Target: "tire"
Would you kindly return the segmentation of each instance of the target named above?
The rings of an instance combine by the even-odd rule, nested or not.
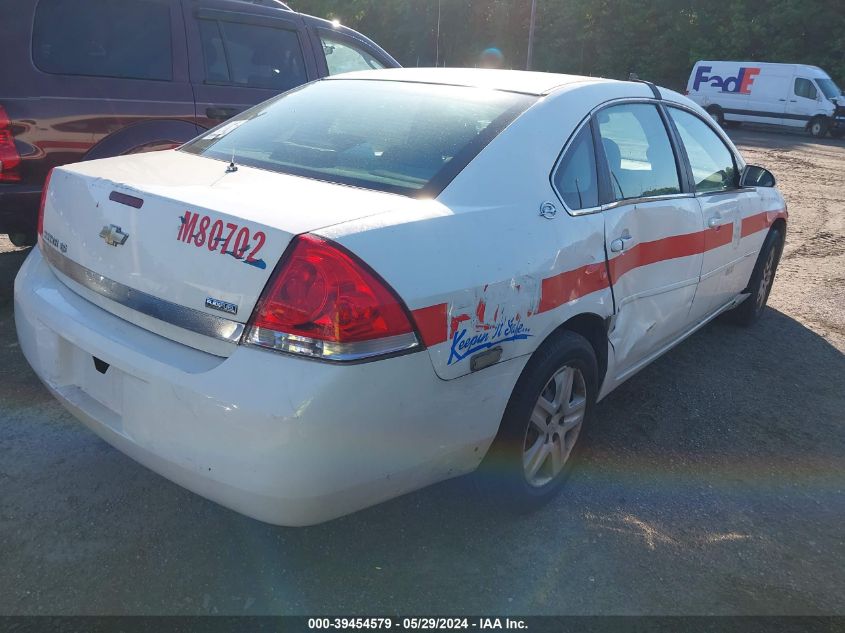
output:
[[[571,471],[579,445],[577,441],[585,423],[590,417],[597,397],[598,379],[598,366],[594,350],[585,338],[572,332],[564,331],[537,350],[529,361],[518,380],[508,403],[496,438],[476,476],[483,493],[496,503],[516,512],[532,511],[549,502],[563,485]]]
[[[844,135],[845,137],[845,129],[841,128],[837,128],[839,129],[830,130],[830,135],[835,139],[841,139]]]
[[[19,247],[34,246],[37,240],[37,239],[35,234],[17,232],[8,234],[9,239],[14,246]]]
[[[763,313],[771,290],[783,248],[784,242],[784,237],[780,229],[772,229],[767,236],[759,255],[746,291],[751,295],[727,314],[732,322],[743,326],[750,326],[759,320]]]
[[[715,120],[720,127],[724,128],[726,124],[723,111],[721,107],[716,105],[710,105],[706,110],[709,115]]]
[[[807,129],[811,136],[815,138],[821,138],[825,137],[828,131],[829,124],[828,120],[824,117],[819,116],[812,119],[808,124]]]

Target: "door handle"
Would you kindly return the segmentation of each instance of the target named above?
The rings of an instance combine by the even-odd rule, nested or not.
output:
[[[208,118],[216,120],[226,120],[240,113],[240,109],[232,107],[208,107],[205,111]]]
[[[779,98],[778,100],[781,102],[785,102],[787,100],[784,98]]]
[[[722,225],[722,218],[719,214],[708,219],[707,223],[709,228],[716,228]]]
[[[610,244],[610,248],[612,252],[620,252],[624,250],[626,246],[626,242],[632,239],[630,233],[626,230],[620,237],[613,240]]]

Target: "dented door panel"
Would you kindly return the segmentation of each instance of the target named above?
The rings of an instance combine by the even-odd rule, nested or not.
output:
[[[604,212],[609,268],[616,308],[609,335],[616,359],[613,371],[619,376],[687,328],[690,317],[690,310],[701,271],[704,239],[701,209],[693,197],[678,196],[663,200],[617,206]],[[618,239],[623,241],[621,251],[614,251],[619,245]]]

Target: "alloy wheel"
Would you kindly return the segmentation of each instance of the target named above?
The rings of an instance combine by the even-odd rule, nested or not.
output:
[[[586,413],[587,395],[586,385],[583,374],[579,369],[569,366],[564,366],[553,375],[542,390],[533,409],[523,443],[523,467],[526,480],[532,487],[541,487],[548,484],[560,474],[569,458],[577,440]]]

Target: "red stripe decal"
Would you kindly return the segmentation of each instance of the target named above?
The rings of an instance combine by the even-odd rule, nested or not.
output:
[[[742,219],[741,237],[746,237],[759,231],[764,230],[771,226],[777,218],[782,218],[786,219],[788,215],[785,209],[775,211],[770,211],[762,212],[746,218]]]
[[[412,315],[425,344],[429,346],[435,345],[446,341],[447,337],[447,305],[444,303],[417,309],[412,311]]]
[[[730,244],[733,238],[734,223],[730,223],[721,225],[711,229],[705,230],[704,235],[704,252],[712,250],[716,248]]]
[[[604,262],[600,262],[562,273],[542,280],[541,297],[538,313],[547,311],[591,293],[609,287],[606,267]]]
[[[612,259],[608,262],[610,270],[611,280],[613,284],[624,274],[635,268],[667,260],[703,253],[705,242],[704,231],[693,233],[668,237],[648,242],[642,242]]]
[[[541,297],[538,313],[549,311],[586,295],[610,287],[607,268],[614,283],[624,274],[638,267],[673,259],[695,255],[732,243],[734,226],[730,223],[711,229],[683,235],[672,236],[648,242],[643,242],[609,260],[606,267],[604,262],[591,264],[557,274],[542,280]],[[424,342],[428,346],[439,344],[447,340],[447,305],[443,303],[411,311]],[[741,237],[746,237],[771,226],[777,218],[788,218],[786,209],[758,213],[742,220]]]

